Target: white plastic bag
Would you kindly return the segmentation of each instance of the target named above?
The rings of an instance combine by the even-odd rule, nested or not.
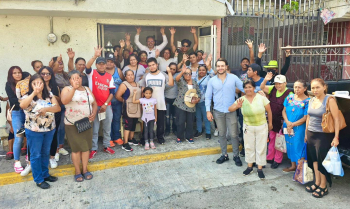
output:
[[[285,137],[282,133],[282,131],[281,131],[276,135],[275,144],[275,149],[284,153],[288,152],[287,151]]]
[[[333,146],[328,152],[326,157],[322,163],[323,167],[324,166],[328,173],[335,175],[342,176],[344,175],[344,172],[342,166],[342,162],[341,162],[339,153],[337,148]]]

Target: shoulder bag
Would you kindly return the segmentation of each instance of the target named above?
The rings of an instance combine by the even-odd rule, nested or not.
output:
[[[322,124],[321,122],[322,129],[324,133],[334,133],[335,131],[335,129],[334,120],[330,110],[329,100],[334,97],[329,96],[327,100],[326,107],[326,111],[322,116]],[[341,111],[339,109],[338,111],[338,116],[339,126],[339,130],[341,130],[345,128],[347,126],[343,115]]]

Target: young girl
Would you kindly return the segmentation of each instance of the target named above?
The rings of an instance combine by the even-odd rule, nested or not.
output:
[[[157,102],[155,98],[152,98],[153,89],[149,87],[145,87],[143,91],[145,98],[141,98],[138,100],[136,100],[136,90],[134,90],[133,101],[134,104],[142,104],[143,114],[141,119],[143,120],[145,125],[144,130],[145,148],[147,151],[151,145],[152,150],[156,148],[153,141],[154,135],[153,137],[154,124],[155,124],[157,120],[157,116],[156,105]],[[148,133],[150,137],[150,144],[149,142],[148,137]]]

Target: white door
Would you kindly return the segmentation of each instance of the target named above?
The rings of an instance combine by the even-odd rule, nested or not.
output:
[[[199,27],[198,33],[199,39],[199,44],[198,49],[201,50],[202,50],[209,55],[210,54],[212,54],[213,58],[212,61],[212,65],[213,67],[216,59],[216,38],[217,40],[216,33],[216,25],[211,25],[213,26],[205,27]]]

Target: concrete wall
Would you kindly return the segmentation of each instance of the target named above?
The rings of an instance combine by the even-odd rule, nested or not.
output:
[[[50,31],[50,22],[48,17],[24,16],[10,16],[0,15],[0,47],[1,67],[0,72],[2,76],[0,76],[0,95],[6,98],[5,86],[8,70],[11,66],[16,65],[20,66],[23,70],[32,73],[34,72],[30,64],[32,60],[41,60],[46,66],[52,57],[62,54],[65,65],[68,63],[68,57],[66,53],[67,48],[73,48],[77,55],[88,59],[92,57],[94,51],[93,50],[97,43],[97,23],[118,25],[167,26],[167,31],[170,26],[208,26],[212,25],[213,21],[209,20],[154,20],[111,19],[98,19],[80,18],[58,17],[53,17],[53,32],[57,35],[58,39],[56,43],[50,45],[47,39],[47,35]],[[1,102],[2,112],[0,115],[0,128],[4,125],[5,102]],[[60,39],[61,35],[67,33],[71,38],[69,43],[65,44]],[[193,34],[188,33],[189,37]]]

